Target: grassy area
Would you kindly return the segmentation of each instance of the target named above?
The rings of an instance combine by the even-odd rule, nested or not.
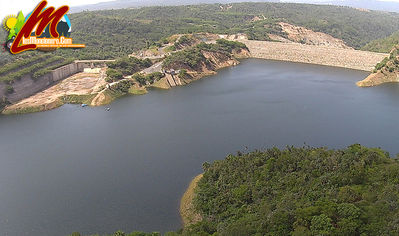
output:
[[[2,114],[7,115],[22,114],[31,113],[40,112],[56,108],[61,106],[65,103],[61,100],[59,100],[54,103],[50,104],[37,106],[27,107],[21,107],[13,109],[7,109],[7,108],[2,111]]]
[[[97,94],[91,94],[87,95],[67,95],[63,96],[62,100],[64,103],[75,104],[91,104],[91,102],[96,95]]]
[[[136,95],[140,95],[147,94],[148,92],[146,88],[138,88],[132,87],[130,88],[129,89],[129,94]]]
[[[151,83],[151,87],[161,89],[169,89],[170,87],[170,86],[167,81],[166,77],[162,78],[160,80],[156,81],[152,84]]]

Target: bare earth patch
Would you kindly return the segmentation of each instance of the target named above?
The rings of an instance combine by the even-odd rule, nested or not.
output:
[[[194,224],[202,220],[202,218],[200,214],[196,213],[193,204],[193,200],[195,195],[195,191],[194,191],[197,185],[199,180],[202,178],[203,174],[200,174],[193,179],[189,185],[181,200],[180,209],[180,214],[182,218],[184,226],[186,227],[192,224]]]
[[[79,73],[70,77],[51,87],[28,98],[24,99],[17,103],[6,107],[3,113],[16,113],[12,111],[25,110],[31,108],[35,108],[41,110],[47,110],[55,108],[63,104],[62,97],[69,95],[87,95],[94,94],[98,93],[101,89],[101,87],[106,85],[105,78],[105,69],[101,69],[100,73]]]

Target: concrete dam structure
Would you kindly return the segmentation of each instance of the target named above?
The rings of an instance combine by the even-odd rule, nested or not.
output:
[[[46,74],[42,76],[37,79],[33,79],[30,74],[25,75],[20,79],[14,81],[11,85],[15,91],[13,93],[7,94],[6,89],[8,84],[0,82],[0,99],[4,97],[10,102],[14,103],[37,93],[53,85],[58,82],[67,78],[79,72],[83,72],[85,68],[92,68],[95,66],[105,66],[105,63],[113,60],[95,60],[91,61],[76,61],[70,64],[57,68]]]

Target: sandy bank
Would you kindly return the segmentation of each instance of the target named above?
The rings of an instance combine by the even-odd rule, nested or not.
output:
[[[195,195],[194,191],[199,181],[203,176],[203,174],[199,174],[201,175],[196,176],[190,183],[188,187],[181,200],[180,207],[180,214],[185,228],[187,226],[195,223],[201,221],[202,217],[197,213],[195,213],[193,204],[193,200]]]
[[[379,71],[376,73],[370,74],[367,78],[361,81],[357,82],[357,86],[362,87],[368,87],[377,86],[382,84],[387,83],[399,82],[399,74],[397,73],[388,73],[384,74],[383,72]]]

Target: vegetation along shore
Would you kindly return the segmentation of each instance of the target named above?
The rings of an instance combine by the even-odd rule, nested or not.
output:
[[[194,178],[182,198],[180,212],[185,225],[180,231],[164,233],[169,236],[183,235],[187,236],[196,235],[306,235],[399,235],[397,224],[399,209],[397,184],[399,177],[399,160],[391,158],[388,153],[378,148],[369,148],[356,144],[342,149],[332,150],[325,148],[301,147],[303,148],[289,147],[284,149],[272,148],[262,151],[255,151],[248,153],[239,152],[235,155],[229,155],[223,160],[203,164],[204,173]],[[150,233],[136,232],[129,234],[118,231],[113,236],[161,235],[158,233]],[[77,232],[72,236],[81,236]]]
[[[106,10],[72,14],[70,16],[74,29],[74,40],[88,45],[85,49],[73,50],[57,50],[53,52],[29,52],[16,56],[6,55],[0,58],[0,109],[3,114],[13,114],[49,110],[66,103],[83,103],[94,106],[107,104],[116,98],[128,94],[144,94],[151,88],[169,88],[186,84],[205,76],[213,74],[220,68],[239,64],[238,58],[250,57],[333,66],[375,72],[358,86],[370,86],[397,81],[396,69],[390,64],[396,65],[395,59],[388,54],[397,43],[399,14],[374,11],[361,11],[357,9],[345,7],[281,3],[235,3],[233,4],[209,4],[190,6],[149,7],[134,9]],[[218,38],[245,44],[241,51],[224,47],[217,43]],[[101,63],[73,63],[77,60],[109,60]],[[112,41],[106,36],[102,32],[112,35]],[[88,78],[88,83],[80,78]],[[98,28],[101,21],[103,29]],[[322,17],[319,21],[313,21]]]

